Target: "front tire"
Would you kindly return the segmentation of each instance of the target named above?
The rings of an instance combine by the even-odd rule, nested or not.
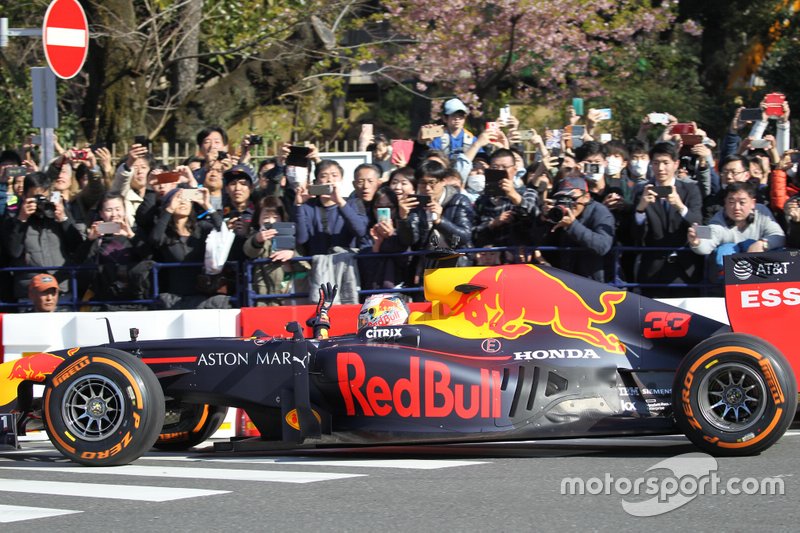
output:
[[[227,407],[204,404],[195,404],[179,403],[173,408],[167,407],[167,416],[163,427],[154,447],[163,451],[183,451],[202,443],[217,431],[222,424],[227,413]]]
[[[94,348],[68,359],[55,370],[48,381],[43,400],[43,415],[47,433],[55,447],[71,460],[89,466],[111,466],[131,463],[150,449],[158,436],[164,420],[164,399],[161,387],[153,372],[139,359],[118,349]]]
[[[757,454],[774,444],[787,430],[794,416],[797,404],[797,385],[789,363],[777,349],[762,339],[744,334],[730,333],[713,337],[699,344],[684,359],[676,372],[673,388],[673,405],[677,424],[690,440],[704,451],[717,456],[736,456]]]

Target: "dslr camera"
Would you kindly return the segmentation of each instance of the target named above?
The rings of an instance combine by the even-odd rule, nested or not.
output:
[[[572,196],[562,194],[554,197],[555,204],[546,214],[548,220],[555,224],[559,223],[565,215],[569,213],[569,210],[575,207],[576,201]]]
[[[55,204],[47,197],[43,195],[35,195],[36,205],[36,210],[35,214],[39,216],[44,218],[55,219]]]

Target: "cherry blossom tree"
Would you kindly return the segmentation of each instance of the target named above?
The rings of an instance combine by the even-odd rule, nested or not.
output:
[[[384,67],[380,73],[392,79],[417,79],[416,89],[424,93],[433,85],[442,93],[455,94],[477,108],[482,101],[497,98],[500,90],[510,90],[518,97],[533,96],[553,98],[568,94],[595,95],[600,91],[595,80],[608,69],[617,69],[622,56],[636,54],[636,38],[640,35],[663,31],[673,23],[676,2],[660,2],[658,6],[647,0],[496,0],[489,2],[475,2],[471,0],[449,0],[443,3],[426,0],[385,0],[382,18],[390,26],[396,44],[382,54]],[[625,77],[628,73],[620,67],[617,76]]]

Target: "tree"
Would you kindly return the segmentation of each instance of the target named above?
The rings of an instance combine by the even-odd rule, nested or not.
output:
[[[382,54],[385,75],[403,79],[416,78],[421,91],[434,84],[441,93],[457,94],[464,101],[480,108],[482,101],[497,97],[503,88],[510,89],[516,97],[558,98],[571,93],[589,96],[602,92],[595,82],[601,73],[593,62],[593,57],[604,56],[608,67],[625,77],[624,64],[617,55],[635,55],[634,36],[661,31],[669,26],[674,17],[668,3],[658,8],[648,1],[620,0],[616,1],[560,0],[499,0],[489,3],[455,0],[448,2],[445,8],[439,3],[416,0],[386,0],[383,18],[391,27],[395,38],[404,38],[406,43],[391,47]]]

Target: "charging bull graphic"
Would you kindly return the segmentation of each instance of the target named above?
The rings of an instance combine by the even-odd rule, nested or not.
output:
[[[17,396],[17,387],[20,382],[27,380],[37,382],[44,382],[47,376],[51,374],[58,365],[63,362],[63,358],[47,353],[42,352],[29,355],[15,360],[0,364],[0,406],[6,405],[15,400]]]
[[[515,339],[532,331],[534,325],[550,326],[557,335],[581,340],[612,353],[624,353],[624,347],[614,334],[605,334],[597,325],[610,322],[616,314],[616,306],[626,298],[625,291],[605,291],[599,297],[599,311],[592,307],[576,292],[559,279],[532,265],[509,265],[497,267],[473,267],[457,269],[458,279],[454,279],[454,272],[448,268],[447,277],[437,276],[436,270],[425,274],[426,299],[437,300],[450,308],[446,322],[431,321],[430,326],[445,328],[451,333],[467,338],[502,337],[508,339]],[[416,314],[411,321],[430,320],[431,316]]]

